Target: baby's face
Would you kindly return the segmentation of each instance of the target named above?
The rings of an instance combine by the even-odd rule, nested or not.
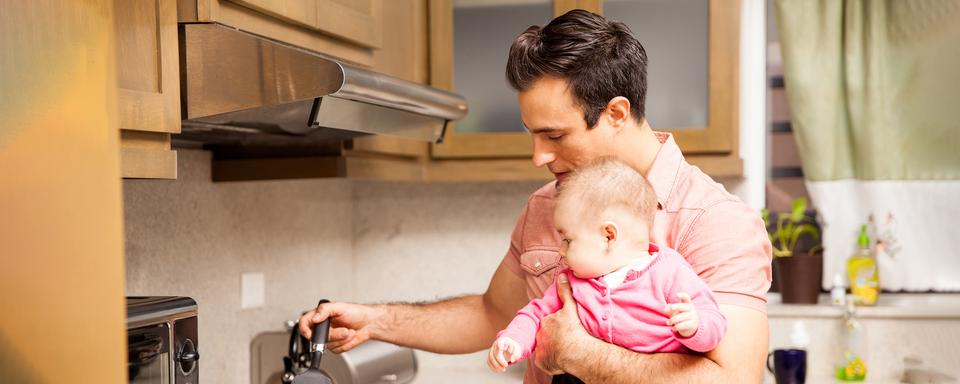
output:
[[[554,223],[561,236],[562,242],[560,250],[560,254],[576,276],[582,279],[595,278],[606,274],[619,267],[614,259],[607,256],[607,240],[602,229],[603,223],[598,220],[585,220],[579,211],[576,203],[558,205],[554,213]]]

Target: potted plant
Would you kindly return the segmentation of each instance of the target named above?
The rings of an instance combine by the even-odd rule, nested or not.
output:
[[[771,222],[770,213],[766,208],[761,212],[773,249],[774,283],[778,285],[784,303],[795,303],[816,304],[820,291],[822,276],[822,247],[820,243],[820,232],[816,225],[814,215],[807,215],[807,198],[799,197],[792,202],[791,212],[778,214],[775,222]]]

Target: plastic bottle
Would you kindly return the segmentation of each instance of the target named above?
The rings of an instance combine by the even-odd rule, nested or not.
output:
[[[846,290],[843,284],[843,279],[841,273],[835,273],[833,280],[833,285],[830,292],[831,302],[832,306],[838,306],[843,307],[845,304],[846,294]]]
[[[791,347],[795,349],[806,350],[808,345],[810,341],[810,337],[802,320],[794,320],[791,335]]]
[[[843,342],[841,346],[842,352],[835,367],[835,378],[842,381],[864,381],[867,375],[865,340],[866,337],[864,328],[856,318],[856,313],[854,304],[852,298],[848,298],[842,324]]]
[[[867,226],[862,224],[858,238],[858,249],[848,260],[847,265],[847,269],[851,293],[857,305],[875,305],[879,291],[879,279],[876,258],[870,247],[870,242],[867,232]]]

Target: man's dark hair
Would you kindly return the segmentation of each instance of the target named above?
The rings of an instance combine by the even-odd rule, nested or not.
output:
[[[545,76],[551,76],[563,79],[569,83],[575,100],[583,110],[588,129],[595,126],[601,113],[612,98],[622,96],[630,101],[632,114],[639,123],[645,116],[646,75],[647,57],[643,47],[624,23],[610,21],[596,14],[578,9],[559,16],[543,27],[531,26],[515,39],[510,49],[505,76],[516,91],[527,91],[537,80]]]

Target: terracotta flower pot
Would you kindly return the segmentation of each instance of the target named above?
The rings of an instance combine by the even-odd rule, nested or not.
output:
[[[821,290],[822,272],[822,253],[818,252],[813,255],[801,253],[788,257],[774,257],[776,268],[775,282],[778,286],[782,296],[783,303],[798,304],[816,304]]]

